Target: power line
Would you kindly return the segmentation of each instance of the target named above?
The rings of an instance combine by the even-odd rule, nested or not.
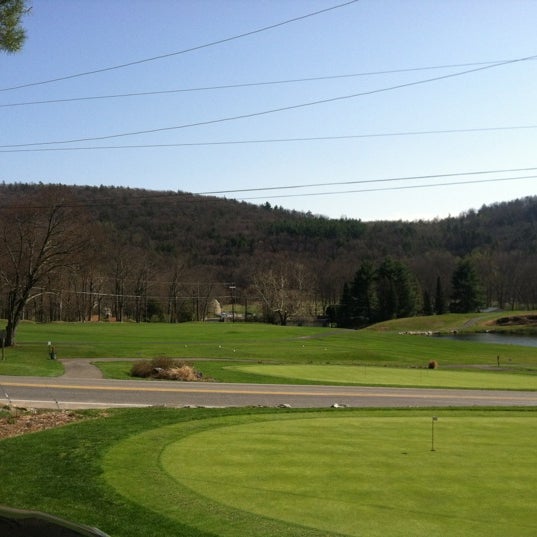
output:
[[[170,301],[181,300],[187,301],[195,299],[204,300],[209,298],[214,295],[219,298],[231,298],[235,295],[225,294],[226,291],[218,292],[222,289],[211,289],[208,294],[175,295],[171,294],[139,293],[140,294],[126,293],[116,293],[100,291],[80,291],[73,289],[65,289],[59,290],[55,289],[44,291],[42,293],[52,294],[60,296],[67,295],[85,296],[95,298],[112,298],[135,299],[165,299]],[[196,283],[185,283],[184,285],[196,286]],[[219,283],[218,285],[223,285]]]
[[[348,140],[387,137],[395,137],[429,135],[487,132],[530,129],[536,129],[537,125],[516,125],[514,126],[482,127],[476,128],[435,130],[390,132],[384,133],[374,133],[347,135],[307,137],[264,139],[238,140],[230,140],[206,142],[196,142],[129,145],[90,146],[82,147],[36,148],[27,149],[23,148],[19,149],[0,149],[0,153],[17,153],[40,152],[75,151],[107,150],[118,149],[142,149],[207,146],[235,145],[254,144],[281,143]]]
[[[444,186],[467,185],[474,184],[513,181],[527,179],[536,179],[537,175],[531,175],[529,176],[487,179],[482,180],[460,181],[414,185],[398,186],[370,189],[351,190],[308,193],[294,194],[288,194],[271,196],[236,198],[240,201],[248,201],[266,199],[273,199],[299,197],[306,197],[332,195],[388,191],[405,190],[423,188],[432,188]]]
[[[146,200],[152,200],[166,198],[183,203],[197,203],[205,201],[202,196],[220,194],[230,194],[242,192],[299,189],[326,186],[337,186],[357,184],[372,184],[418,180],[434,179],[491,174],[512,173],[533,171],[537,170],[537,167],[468,171],[451,173],[372,179],[363,179],[352,181],[319,183],[303,185],[288,185],[264,187],[252,189],[232,190],[213,192],[201,192],[189,194],[185,193],[165,192],[146,194],[139,196],[133,196],[127,201],[140,202]],[[237,198],[239,200],[251,200],[293,197],[299,197],[354,193],[370,192],[443,186],[459,185],[528,179],[534,179],[536,175],[529,175],[520,177],[494,178],[490,179],[426,184],[418,185],[397,186],[372,189],[321,192],[315,193],[286,194],[257,197]],[[100,207],[115,205],[118,201],[109,197],[92,203],[73,203],[61,204],[66,208],[77,208]],[[48,206],[28,205],[20,205],[15,206],[0,205],[0,209],[48,209]],[[176,198],[181,194],[185,194],[189,197]]]
[[[0,108],[29,106],[34,105],[52,104],[84,101],[113,99],[172,94],[233,89],[264,86],[290,84],[331,80],[402,73],[421,71],[497,64],[507,60],[495,60],[497,61],[477,62],[416,67],[367,72],[299,78],[280,80],[252,82],[185,88],[179,88],[166,90],[139,92],[133,92],[117,94],[72,97],[53,99],[28,101],[0,104]]]
[[[415,180],[434,179],[452,177],[468,176],[505,173],[525,172],[537,170],[537,167],[531,167],[527,168],[519,168],[475,171],[415,176],[410,176],[390,178],[371,179],[367,179],[339,182],[335,182],[317,183],[301,185],[290,185],[252,188],[219,191],[201,192],[195,193],[199,195],[232,194],[242,192],[254,192],[274,190],[283,190],[320,187],[329,186],[338,186],[356,184],[395,182]]]
[[[494,64],[422,80],[410,82],[384,88],[366,91],[348,95],[340,96],[287,106],[256,112],[180,125],[176,126],[157,128],[117,134],[57,141],[39,142],[20,144],[0,145],[0,148],[8,148],[27,147],[43,145],[53,145],[105,140],[138,135],[169,131],[233,121],[242,119],[246,119],[281,112],[346,100],[358,97],[410,87],[456,77],[511,64],[536,59],[537,55],[533,55],[527,57],[514,59]]]
[[[8,91],[63,81],[116,70],[164,59],[200,50],[219,45],[274,29],[288,24],[296,22],[341,8],[358,2],[360,0],[351,0],[346,2],[290,19],[271,25],[226,38],[174,52],[143,59],[137,60],[122,64],[78,73],[52,79],[24,84],[5,88],[0,88],[0,92]]]

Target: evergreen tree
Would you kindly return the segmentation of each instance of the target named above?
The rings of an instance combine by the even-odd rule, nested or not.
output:
[[[399,308],[398,306],[397,317],[410,317],[416,315],[421,305],[421,299],[419,290],[419,286],[415,277],[405,265],[401,263],[398,263],[396,277]]]
[[[363,262],[356,273],[351,285],[345,284],[338,309],[338,325],[344,327],[363,327],[377,322],[394,318],[414,316],[421,306],[417,282],[406,266],[401,263],[390,258],[386,258],[376,270],[371,262]]]
[[[30,11],[26,6],[24,0],[0,0],[0,51],[4,51],[10,53],[16,52],[21,49],[26,37],[25,31],[21,25],[21,18]]]
[[[336,310],[336,321],[339,327],[348,328],[352,328],[353,302],[349,285],[345,283],[343,288],[343,292],[340,301],[340,303]]]
[[[352,284],[351,291],[353,305],[352,316],[353,324],[358,327],[362,326],[366,326],[376,321],[377,303],[376,284],[375,280],[376,272],[372,264],[368,262],[363,262],[356,274]]]
[[[423,314],[426,316],[433,315],[434,312],[429,292],[426,289],[423,294]]]
[[[470,260],[465,259],[460,261],[453,274],[452,279],[452,293],[450,307],[451,312],[456,313],[468,313],[477,311],[481,305],[479,281],[475,270]]]
[[[378,309],[378,320],[381,321],[392,319],[397,317],[397,313],[399,309],[399,299],[396,287],[397,281],[397,267],[395,262],[391,259],[387,257],[380,266],[377,272],[377,293],[379,306]]]
[[[415,315],[418,307],[418,300],[417,285],[415,279],[411,274],[407,267],[400,262],[387,257],[380,266],[377,272],[378,299],[379,305],[379,320],[386,320],[394,318],[407,317]]]
[[[434,305],[434,313],[438,315],[442,315],[442,314],[446,313],[446,307],[445,298],[441,283],[440,277],[438,275],[436,285],[436,291]]]

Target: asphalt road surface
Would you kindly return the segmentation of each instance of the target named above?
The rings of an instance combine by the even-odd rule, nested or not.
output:
[[[182,407],[193,406],[218,407],[264,406],[273,407],[285,405],[295,408],[320,408],[338,405],[352,407],[430,407],[485,406],[537,406],[537,392],[395,388],[335,386],[277,385],[206,383],[192,383],[161,381],[125,381],[101,379],[79,379],[66,377],[48,378],[0,376],[0,402],[21,407],[70,409],[79,408],[135,407],[152,406]]]

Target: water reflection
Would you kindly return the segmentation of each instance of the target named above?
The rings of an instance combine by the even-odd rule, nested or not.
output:
[[[524,336],[508,334],[494,333],[473,333],[471,334],[452,334],[439,336],[454,340],[493,344],[512,345],[535,347],[537,347],[537,337],[533,336]]]

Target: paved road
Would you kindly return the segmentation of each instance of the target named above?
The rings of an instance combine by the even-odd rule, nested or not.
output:
[[[364,387],[235,384],[213,383],[184,383],[161,381],[123,381],[89,378],[71,378],[67,377],[47,378],[1,376],[0,381],[0,403],[39,408],[82,408],[164,406],[173,407],[196,406],[222,407],[227,406],[270,406],[289,405],[296,408],[330,407],[336,404],[351,407],[505,406],[537,406],[537,392],[392,388]]]

